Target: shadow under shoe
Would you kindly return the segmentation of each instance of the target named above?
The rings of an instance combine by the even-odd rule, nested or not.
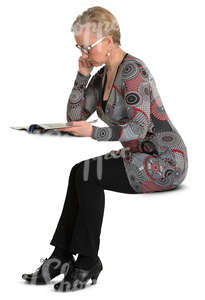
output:
[[[55,257],[42,259],[39,261],[44,263],[39,268],[38,267],[34,273],[26,274],[26,273],[22,275],[22,278],[28,282],[28,283],[35,284],[46,284],[51,280],[57,276],[61,274],[65,274],[69,269],[71,265],[73,265],[75,261],[73,257],[66,259],[53,258]]]
[[[55,290],[64,292],[66,291],[80,289],[85,288],[85,287],[87,283],[91,278],[92,282],[92,285],[97,283],[97,279],[100,273],[103,269],[103,266],[101,261],[99,257],[97,262],[91,269],[87,270],[76,267],[75,264],[71,265],[68,271],[65,275],[63,280],[55,284],[54,287]]]

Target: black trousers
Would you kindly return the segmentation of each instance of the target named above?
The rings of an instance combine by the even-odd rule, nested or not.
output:
[[[108,159],[105,155],[102,155],[82,161],[73,166],[70,173],[66,196],[62,212],[56,229],[50,244],[56,246],[63,248],[74,254],[79,254],[91,256],[97,255],[99,249],[101,228],[103,219],[105,203],[105,197],[104,190],[109,190],[123,193],[134,194],[136,193],[129,183],[123,163],[122,157],[112,157]]]

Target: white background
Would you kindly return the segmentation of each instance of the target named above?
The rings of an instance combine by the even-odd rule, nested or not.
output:
[[[15,1],[1,1],[0,7],[1,53],[0,57],[1,141],[1,248],[1,294],[5,292],[5,298],[18,297],[22,299],[73,297],[91,299],[103,299],[117,297],[142,300],[147,299],[169,300],[196,299],[200,300],[205,298],[204,282],[205,253],[204,234],[205,223],[204,186],[204,78],[204,14],[203,1],[130,1],[111,1],[21,0]],[[54,248],[49,244],[57,224],[64,202],[70,170],[79,161],[121,148],[120,142],[99,142],[90,138],[77,138],[30,135],[25,132],[12,130],[8,126],[27,125],[36,122],[66,122],[66,106],[78,69],[79,50],[75,48],[74,34],[69,30],[75,18],[89,7],[99,5],[108,9],[115,15],[119,22],[121,30],[121,49],[143,60],[147,65],[154,77],[165,108],[171,120],[181,135],[188,149],[189,167],[187,176],[180,189],[173,192],[129,195],[105,190],[106,201],[99,254],[104,268],[99,277],[97,285],[68,295],[63,293],[55,293],[52,284],[45,286],[26,286],[20,276],[24,273],[33,272],[40,264],[40,258],[49,256]],[[100,119],[97,126],[107,126]],[[96,111],[88,120],[96,119]],[[61,274],[53,283],[61,279]],[[93,74],[99,69],[95,68]]]

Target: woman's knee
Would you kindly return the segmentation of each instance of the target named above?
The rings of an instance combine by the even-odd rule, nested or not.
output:
[[[83,161],[79,162],[72,166],[71,170],[70,171],[70,177],[75,177],[77,169],[79,168],[82,163],[82,162]]]
[[[71,171],[73,170],[74,171],[84,162],[82,161],[79,162],[72,166]]]
[[[78,183],[81,182],[94,182],[92,181],[96,182],[96,165],[92,160],[92,162],[89,160],[85,160],[81,162],[77,169],[75,174],[75,178]]]

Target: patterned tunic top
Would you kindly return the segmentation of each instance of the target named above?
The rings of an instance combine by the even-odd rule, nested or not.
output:
[[[184,180],[187,174],[188,166],[188,159],[186,147],[182,138],[170,119],[161,100],[154,78],[145,63],[140,59],[128,53],[126,53],[118,67],[110,94],[107,101],[103,101],[103,95],[107,74],[107,66],[105,65],[95,73],[88,84],[90,76],[85,76],[78,71],[71,93],[68,100],[66,117],[68,122],[82,120],[86,120],[96,111],[99,118],[105,122],[109,127],[98,127],[93,125],[93,131],[92,138],[98,141],[121,141],[123,148],[106,153],[106,158],[122,156],[129,182],[133,189],[138,193],[144,193],[174,189]],[[102,108],[102,102],[105,106],[105,109]]]

